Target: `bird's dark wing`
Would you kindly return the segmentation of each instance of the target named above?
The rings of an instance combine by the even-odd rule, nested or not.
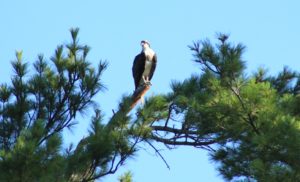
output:
[[[145,67],[145,63],[146,57],[144,53],[141,53],[137,55],[134,60],[132,68],[132,72],[134,80],[135,86],[135,88],[136,90],[139,85],[139,83],[142,77],[142,75],[144,71]]]
[[[154,72],[156,68],[157,62],[157,58],[156,53],[153,57],[152,61],[152,65],[149,75],[149,80],[151,80],[153,76]]]

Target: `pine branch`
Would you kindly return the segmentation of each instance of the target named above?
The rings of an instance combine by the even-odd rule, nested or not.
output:
[[[176,141],[176,138],[168,139],[158,137],[154,135],[152,135],[151,138],[159,142],[163,143],[167,145],[180,146],[189,146],[198,147],[210,145],[215,144],[216,142],[215,140],[205,141],[191,141],[193,142],[187,141]]]
[[[248,120],[247,120],[250,125],[255,133],[259,135],[260,133],[260,132],[256,126],[255,127],[255,122],[250,112],[249,114],[246,110],[246,107],[242,98],[237,90],[235,89],[230,85],[230,88],[231,90],[235,95],[238,99],[243,109],[246,113],[248,118]]]
[[[152,130],[157,131],[170,132],[176,134],[184,134],[188,133],[190,135],[196,135],[200,133],[197,131],[188,131],[180,129],[173,128],[165,126],[151,126],[152,128]]]
[[[140,136],[138,136],[133,143],[130,148],[128,152],[129,153],[121,154],[117,151],[115,152],[111,161],[110,167],[109,170],[103,173],[99,172],[101,173],[94,175],[95,176],[82,180],[86,182],[95,180],[102,177],[110,174],[114,174],[119,168],[120,166],[124,164],[125,160],[134,152],[136,146],[140,141]],[[115,162],[119,154],[120,156],[120,157],[119,161]]]

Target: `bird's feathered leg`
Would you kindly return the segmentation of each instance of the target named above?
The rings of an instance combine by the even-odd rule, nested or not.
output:
[[[147,77],[146,76],[142,76],[143,82],[143,84],[146,84],[147,82]]]
[[[151,87],[152,83],[150,81],[148,76],[144,77],[143,75],[143,81],[144,85],[148,86],[149,84]]]

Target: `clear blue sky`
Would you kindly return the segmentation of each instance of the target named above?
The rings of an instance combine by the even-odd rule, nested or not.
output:
[[[58,0],[45,1],[31,0],[21,1],[12,0],[0,2],[0,83],[8,82],[12,73],[10,61],[14,59],[15,50],[23,50],[24,59],[29,62],[36,60],[38,54],[43,53],[47,59],[52,55],[57,45],[62,43],[66,43],[70,40],[69,29],[73,27],[80,27],[79,37],[81,42],[93,47],[88,58],[96,66],[100,59],[108,59],[109,67],[102,78],[108,90],[96,98],[107,117],[111,115],[123,93],[132,93],[134,86],[131,75],[131,67],[134,56],[140,52],[139,42],[143,39],[149,40],[158,55],[158,66],[152,81],[153,85],[147,95],[158,93],[168,93],[171,80],[184,80],[194,73],[201,72],[196,64],[191,61],[192,57],[187,45],[197,40],[208,38],[214,41],[216,32],[230,33],[230,41],[235,43],[242,42],[247,48],[244,58],[247,62],[249,75],[259,66],[268,67],[271,73],[277,73],[285,64],[299,71],[300,65],[299,55],[300,31],[299,21],[300,15],[300,1],[294,0],[255,0],[249,1],[229,0],[225,1],[217,0],[206,1],[202,0],[154,0],[150,1],[140,0],[121,1],[113,0],[109,1],[91,0],[84,1]],[[117,181],[117,177],[125,171],[130,170],[134,173],[134,182],[165,182],[169,181],[176,182],[184,181],[189,182],[219,182],[223,180],[215,170],[215,165],[210,162],[206,153],[198,149],[182,147],[171,152],[166,150],[162,153],[170,165],[171,170],[167,169],[162,161],[154,155],[154,151],[140,151],[136,157],[128,161],[117,174],[106,178],[101,181],[110,182]],[[79,118],[80,124],[71,132],[65,132],[66,143],[77,141],[87,133],[88,119],[91,113]]]

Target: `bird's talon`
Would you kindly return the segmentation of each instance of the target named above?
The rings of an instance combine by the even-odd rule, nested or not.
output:
[[[152,83],[149,81],[148,81],[144,84],[147,86],[152,86]]]

